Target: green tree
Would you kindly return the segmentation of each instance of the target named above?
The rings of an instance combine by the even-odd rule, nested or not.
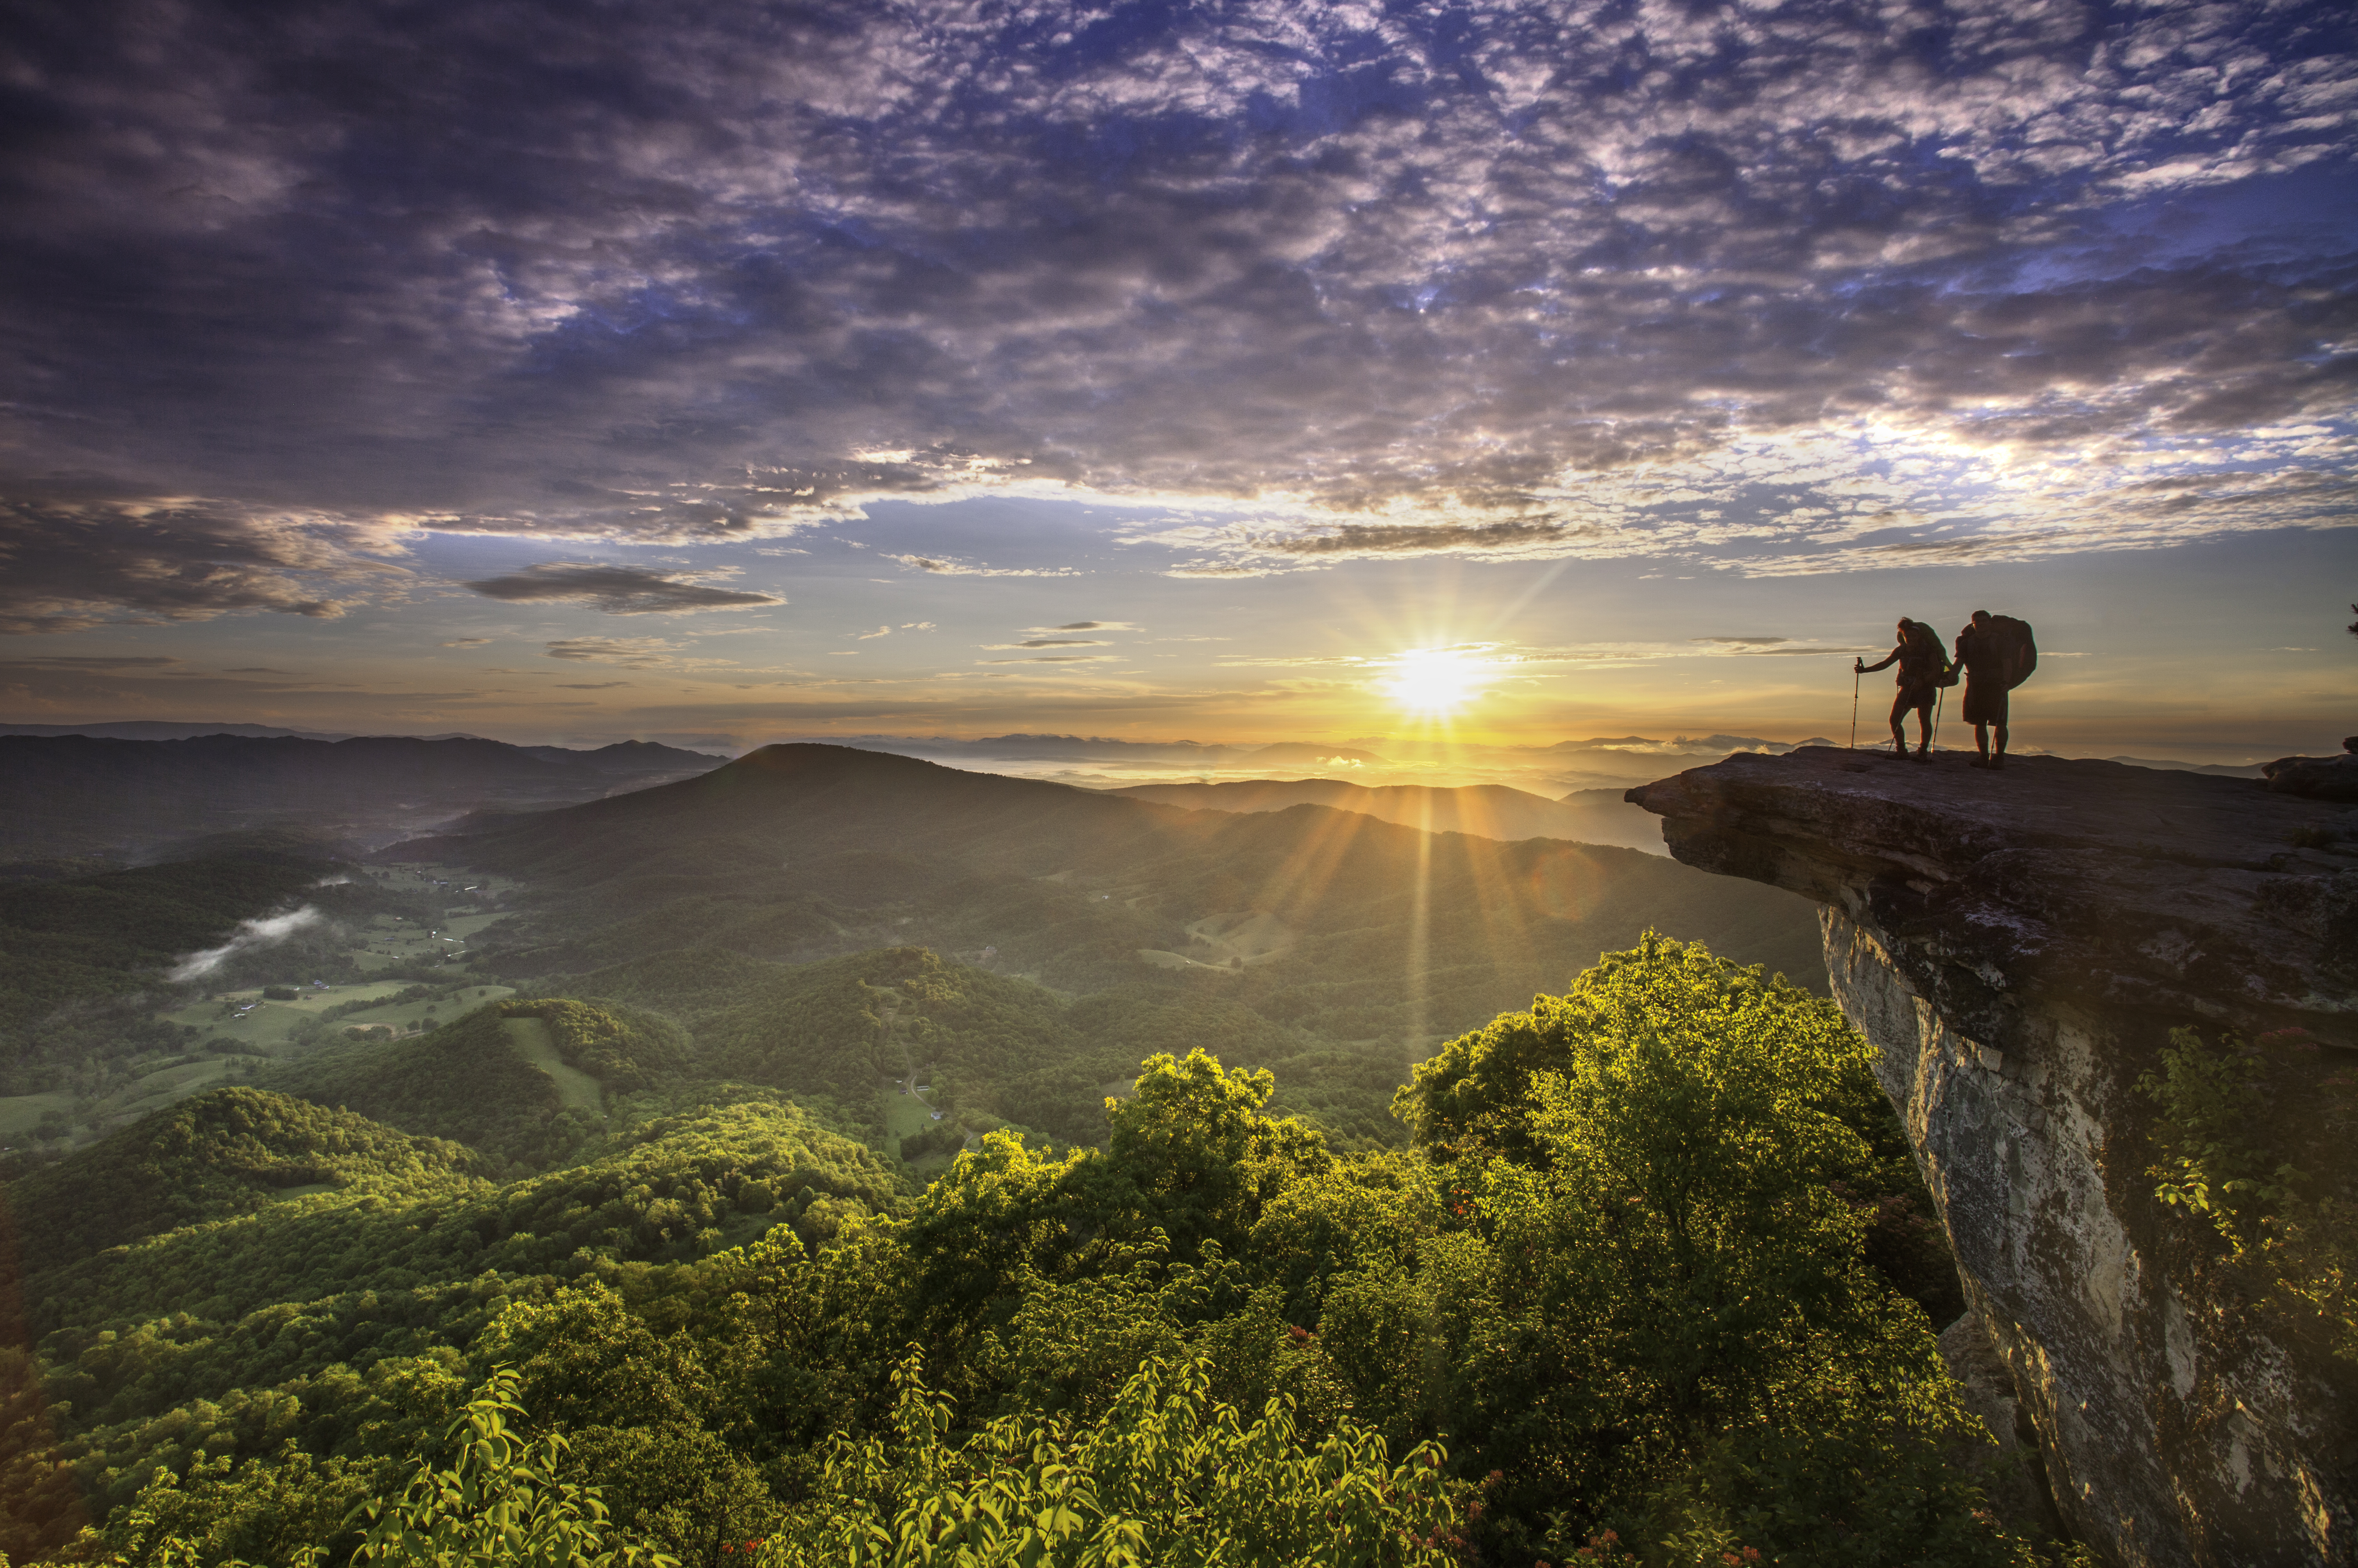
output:
[[[1166,1054],[1147,1059],[1130,1099],[1108,1104],[1112,1136],[1095,1197],[1110,1225],[1136,1233],[1157,1228],[1168,1237],[1174,1258],[1193,1261],[1210,1242],[1232,1252],[1241,1249],[1266,1206],[1291,1181],[1328,1169],[1333,1160],[1316,1131],[1291,1119],[1273,1119],[1259,1114],[1275,1087],[1270,1071],[1224,1070],[1217,1059],[1196,1050],[1180,1061]]]
[[[1445,1478],[1444,1453],[1425,1444],[1393,1465],[1382,1438],[1347,1422],[1318,1443],[1303,1442],[1286,1401],[1273,1400],[1251,1423],[1210,1396],[1213,1369],[1203,1361],[1141,1365],[1101,1422],[1077,1431],[1034,1416],[1003,1418],[953,1444],[951,1405],[925,1388],[913,1354],[896,1373],[895,1439],[838,1440],[829,1451],[820,1495],[790,1527],[760,1544],[760,1563],[778,1568],[899,1568],[935,1563],[1070,1568],[1244,1568],[1271,1563],[1433,1568],[1459,1561],[1459,1505],[1466,1488]]]
[[[369,1527],[353,1563],[442,1568],[676,1568],[676,1560],[625,1538],[607,1522],[608,1510],[597,1488],[578,1487],[559,1479],[567,1443],[554,1433],[531,1443],[512,1429],[525,1421],[514,1371],[496,1370],[447,1435],[455,1457],[446,1467],[421,1463],[398,1498],[389,1504],[371,1500],[361,1511]]]
[[[1923,1314],[1864,1263],[1866,1215],[1835,1187],[1868,1153],[1842,1112],[1868,1048],[1823,1000],[1689,946],[1652,937],[1581,976],[1571,991],[1452,1045],[1401,1098],[1422,1137],[1448,1140],[1457,1232],[1425,1244],[1414,1284],[1379,1269],[1343,1282],[1326,1338],[1357,1385],[1429,1400],[1428,1418],[1505,1473],[1490,1544],[1505,1553],[1559,1552],[1606,1525],[1682,1561],[1748,1546],[1816,1563],[2000,1562],[2014,1550],[1973,1519],[1974,1495],[1946,1476],[1941,1444],[1968,1431]],[[1410,1378],[1433,1344],[1454,1347],[1444,1375]]]

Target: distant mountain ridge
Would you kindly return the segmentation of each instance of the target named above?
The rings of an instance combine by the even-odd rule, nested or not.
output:
[[[340,741],[216,734],[167,741],[70,736],[0,735],[0,860],[141,852],[197,834],[296,825],[381,842],[488,806],[514,809],[567,804],[706,771],[722,758],[632,741],[589,752],[519,747],[476,738],[356,737]]]
[[[1314,804],[1367,815],[1387,822],[1436,833],[1455,832],[1506,841],[1541,838],[1624,847],[1667,856],[1657,822],[1611,791],[1585,791],[1555,801],[1502,785],[1444,787],[1415,785],[1366,786],[1329,778],[1289,781],[1239,781],[1214,784],[1145,784],[1109,790],[1106,793],[1189,809],[1254,813],[1283,810],[1297,805]]]

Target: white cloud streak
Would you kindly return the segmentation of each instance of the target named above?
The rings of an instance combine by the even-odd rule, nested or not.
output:
[[[299,932],[322,923],[324,917],[316,907],[306,904],[287,914],[242,921],[229,940],[220,946],[189,954],[169,970],[168,978],[175,982],[188,982],[212,973],[233,958],[245,953],[280,945]]]

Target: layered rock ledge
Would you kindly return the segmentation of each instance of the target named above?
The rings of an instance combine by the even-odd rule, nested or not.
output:
[[[1952,1243],[1976,1326],[1996,1348],[2039,1448],[2054,1507],[2073,1535],[2116,1564],[2348,1563],[2358,1558],[2358,1406],[2347,1371],[2318,1346],[2273,1337],[2194,1285],[2201,1251],[2185,1219],[2153,1197],[2152,1105],[2134,1088],[2176,1025],[2245,1035],[2303,1027],[2333,1055],[2358,1048],[2358,811],[2344,804],[2267,791],[2254,782],[2046,757],[2011,758],[2003,772],[1977,770],[1954,754],[1924,765],[1812,747],[1779,757],[1743,755],[1630,791],[1627,798],[1660,816],[1671,854],[1701,869],[1762,881],[1817,899],[1836,1000],[1879,1050],[1878,1076],[1902,1115]]]

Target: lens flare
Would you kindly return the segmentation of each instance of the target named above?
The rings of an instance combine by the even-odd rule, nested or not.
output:
[[[1482,695],[1486,670],[1482,665],[1454,649],[1414,649],[1404,652],[1393,663],[1394,675],[1381,685],[1396,703],[1409,714],[1444,719]]]

